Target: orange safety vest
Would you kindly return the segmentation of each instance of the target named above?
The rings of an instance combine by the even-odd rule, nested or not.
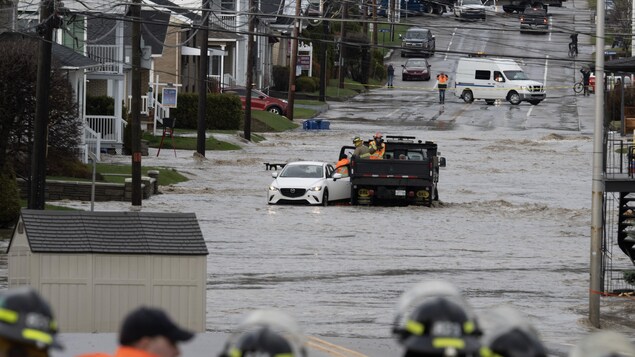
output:
[[[376,150],[370,155],[370,159],[383,159],[386,148],[385,142],[384,144],[383,142],[379,148],[376,146],[376,142],[374,140],[370,142],[371,149],[372,149]]]
[[[348,158],[343,158],[337,162],[335,168],[335,172],[338,173],[342,174],[344,176],[348,176],[349,172],[348,166],[350,162]]]
[[[448,80],[449,79],[447,75],[443,74],[445,75],[440,75],[438,79],[439,84],[447,84]]]

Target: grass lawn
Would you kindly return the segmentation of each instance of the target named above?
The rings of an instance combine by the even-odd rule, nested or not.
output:
[[[197,150],[197,137],[192,137],[174,136],[174,146],[176,149],[189,150]],[[205,150],[237,150],[241,148],[233,144],[217,140],[212,137],[206,140],[205,145]],[[158,148],[161,141],[161,136],[155,136],[148,132],[143,133],[143,139],[148,141],[149,147]],[[172,140],[169,138],[164,138],[163,149],[172,149]],[[191,133],[197,133],[193,130],[182,130],[180,134]],[[176,130],[175,133],[179,133]]]
[[[96,166],[96,172],[102,175],[104,179],[99,182],[124,183],[125,179],[132,176],[131,170],[132,170],[131,164],[122,165],[118,164],[114,164],[98,163]],[[172,168],[145,166],[142,165],[141,169],[142,173],[142,176],[147,176],[147,172],[150,170],[155,170],[159,171],[159,185],[163,186],[188,181],[187,178]],[[69,181],[93,181],[90,179],[83,179],[72,177],[47,176],[47,179]],[[88,165],[92,169],[93,168]]]

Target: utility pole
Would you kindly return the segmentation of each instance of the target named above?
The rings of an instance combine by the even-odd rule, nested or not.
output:
[[[208,10],[208,0],[202,0],[202,15],[203,19],[202,24],[202,28],[199,33],[200,39],[200,56],[198,86],[198,91],[199,95],[198,102],[197,140],[197,152],[205,158],[206,126],[207,128],[206,120],[207,110],[206,112],[207,96],[208,58],[208,37],[209,17],[210,13]]]
[[[287,115],[288,119],[292,121],[294,117],[293,113],[294,111],[294,101],[296,86],[296,72],[297,60],[298,44],[301,8],[301,0],[295,0],[296,4],[294,26],[292,38],[289,81],[288,104]]]
[[[31,166],[30,187],[28,205],[28,209],[33,209],[44,210],[45,206],[46,178],[46,154],[48,143],[48,123],[49,101],[51,74],[51,60],[52,34],[55,24],[53,19],[57,19],[57,16],[51,17],[54,13],[54,0],[43,0],[40,5],[40,23],[37,28],[38,33],[42,37],[40,41],[37,75],[36,101],[36,108],[34,128],[34,135],[31,158]]]
[[[378,33],[377,12],[377,0],[372,0],[372,11],[373,29],[373,33],[372,37],[373,37],[372,43],[375,48],[377,47],[378,43]]]
[[[251,108],[252,96],[251,96],[253,80],[254,54],[254,42],[255,20],[255,0],[249,0],[248,29],[247,56],[246,90],[245,103],[244,134],[244,139],[251,141],[251,121],[252,123]]]
[[[605,0],[598,0],[597,5],[596,45],[595,58],[596,91],[595,100],[595,116],[593,155],[592,205],[592,219],[590,253],[590,276],[589,299],[589,321],[596,328],[600,328],[600,293],[602,289],[602,237],[603,227],[602,218],[604,189],[602,176],[603,172],[603,167],[604,107],[604,83],[605,11]]]
[[[343,3],[342,18],[340,34],[340,52],[339,75],[339,88],[344,88],[344,80],[345,74],[344,70],[345,66],[344,66],[346,59],[346,47],[345,43],[346,39],[346,20],[348,16],[348,2],[346,1]]]
[[[141,0],[134,0],[131,5],[130,12],[132,19],[132,41],[131,45],[132,53],[132,84],[131,93],[132,97],[131,104],[131,111],[132,117],[129,125],[132,125],[131,130],[132,172],[132,191],[131,200],[132,206],[140,208],[142,203],[141,178],[141,157],[140,142],[141,138],[140,121],[141,85],[141,22],[140,18],[141,10]]]
[[[320,48],[320,82],[319,97],[319,101],[324,102],[326,101],[326,85],[327,87],[326,79],[326,75],[328,70],[327,61],[327,39],[329,30],[329,26],[326,20],[326,11],[327,7],[326,0],[321,0],[320,5],[320,12],[322,19],[322,27],[323,31],[322,42]]]

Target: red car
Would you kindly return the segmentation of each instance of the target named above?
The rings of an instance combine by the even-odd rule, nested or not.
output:
[[[251,96],[251,110],[265,110],[275,114],[286,116],[287,110],[288,101],[269,96],[261,91],[256,89],[252,89]],[[245,109],[246,95],[246,88],[234,87],[236,88],[227,88],[222,91],[226,93],[235,93],[240,96],[243,108],[243,110]]]
[[[431,66],[425,58],[410,58],[401,66],[403,67],[402,74],[402,80],[405,81],[415,79],[420,79],[425,81],[429,81],[431,77],[429,70]]]

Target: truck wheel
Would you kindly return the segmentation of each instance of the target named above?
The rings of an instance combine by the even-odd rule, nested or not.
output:
[[[434,10],[434,6],[431,4],[427,4],[426,9],[426,13],[431,14],[433,14]]]
[[[436,187],[435,186],[434,192],[433,201],[439,201],[438,191]]]
[[[352,187],[351,190],[351,197],[350,199],[351,205],[355,206],[358,205],[358,201],[356,192]]]
[[[504,12],[507,13],[513,13],[514,11],[514,9],[507,6],[504,6],[502,7]]]
[[[470,90],[466,90],[462,92],[462,97],[464,101],[464,102],[468,103],[472,103],[474,100],[473,94]]]
[[[513,105],[519,105],[521,101],[520,96],[516,91],[510,91],[508,95],[508,101]]]

